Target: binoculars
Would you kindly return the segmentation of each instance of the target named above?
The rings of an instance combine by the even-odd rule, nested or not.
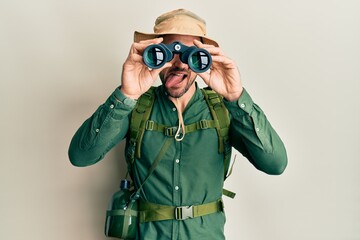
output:
[[[193,72],[199,73],[207,71],[210,67],[212,63],[212,59],[211,55],[207,50],[193,46],[187,46],[179,42],[174,42],[170,44],[165,44],[163,43],[150,45],[144,50],[143,55],[143,60],[146,66],[152,69],[160,68],[173,59],[174,54],[179,54],[180,60],[184,63],[188,65]]]

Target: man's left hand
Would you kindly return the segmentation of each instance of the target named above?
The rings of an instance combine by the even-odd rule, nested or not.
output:
[[[243,89],[240,78],[240,74],[235,62],[226,56],[225,55],[220,47],[216,47],[212,45],[204,44],[197,40],[195,40],[194,43],[197,47],[205,49],[212,55],[212,65],[209,71],[202,73],[198,74],[204,81],[208,86],[229,101],[234,101],[238,99],[242,93]]]

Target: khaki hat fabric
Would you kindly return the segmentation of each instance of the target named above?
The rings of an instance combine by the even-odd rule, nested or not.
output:
[[[184,9],[178,9],[163,14],[156,19],[154,29],[154,33],[146,33],[135,31],[134,34],[134,42],[138,42],[144,40],[152,39],[163,35],[170,34],[197,36],[201,38],[203,43],[210,44],[215,46],[219,46],[217,42],[207,37],[206,36],[206,22],[201,18],[192,12]]]

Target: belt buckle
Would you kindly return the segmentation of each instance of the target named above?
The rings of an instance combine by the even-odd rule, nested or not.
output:
[[[178,220],[184,220],[189,218],[193,218],[193,206],[183,206],[179,207],[175,207],[175,219]]]

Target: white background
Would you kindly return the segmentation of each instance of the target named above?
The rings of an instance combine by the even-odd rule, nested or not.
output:
[[[67,0],[0,0],[0,149],[1,157],[0,180],[0,239],[15,240],[21,239],[82,240],[106,239],[103,233],[105,211],[110,196],[117,188],[120,179],[124,174],[123,143],[116,147],[98,164],[84,169],[70,166],[67,154],[70,139],[82,122],[94,112],[120,83],[121,68],[130,47],[134,30],[151,32],[156,17],[167,11],[182,7],[192,10],[207,21],[208,35],[218,41],[227,55],[236,61],[242,74],[242,81],[256,103],[260,105],[286,145],[290,164],[282,176],[270,176],[258,171],[238,153],[232,177],[226,181],[226,187],[238,193],[234,200],[225,199],[227,217],[226,230],[227,240],[360,240],[360,98],[360,2],[356,0],[283,0],[263,1],[257,0],[183,1]]]

